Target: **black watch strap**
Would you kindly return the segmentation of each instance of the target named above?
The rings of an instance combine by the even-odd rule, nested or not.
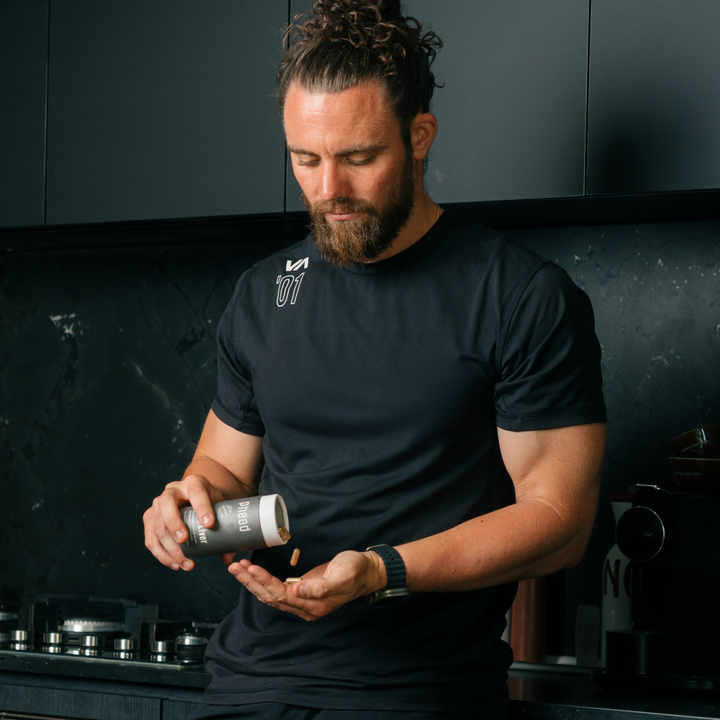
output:
[[[406,573],[404,563],[399,553],[391,546],[385,544],[368,547],[366,551],[372,551],[379,555],[382,559],[385,565],[387,577],[387,584],[384,589],[370,594],[366,598],[369,603],[373,604],[377,602],[398,599],[409,594],[407,586]]]

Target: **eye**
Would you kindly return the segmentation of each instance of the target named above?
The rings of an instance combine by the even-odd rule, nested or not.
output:
[[[318,165],[320,159],[316,158],[302,158],[296,157],[296,164],[299,166],[308,167],[312,167]]]
[[[355,166],[361,166],[369,164],[374,160],[374,155],[366,158],[360,159],[355,159],[347,158],[348,164]]]

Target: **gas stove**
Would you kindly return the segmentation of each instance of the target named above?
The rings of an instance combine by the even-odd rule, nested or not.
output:
[[[0,659],[4,660],[3,667],[11,667],[10,659],[35,672],[41,667],[45,672],[103,677],[121,677],[128,680],[161,667],[165,671],[202,670],[205,647],[216,624],[160,619],[158,606],[133,599],[58,595],[41,595],[31,599],[23,599],[17,613],[16,628],[5,626],[0,637]],[[148,677],[157,676],[157,672],[151,672]]]

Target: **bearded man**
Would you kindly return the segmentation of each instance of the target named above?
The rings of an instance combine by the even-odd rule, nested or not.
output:
[[[219,326],[219,387],[193,460],[181,481],[170,483],[145,514],[146,545],[164,566],[191,571],[193,564],[179,547],[188,535],[177,508],[189,502],[206,528],[214,523],[211,503],[224,499],[277,492],[284,498],[301,556],[295,585],[286,584],[291,547],[255,551],[251,560],[225,557],[229,572],[244,586],[237,609],[215,631],[205,657],[212,680],[196,717],[355,719],[383,716],[433,720],[460,716],[507,718],[507,676],[513,654],[501,637],[518,580],[554,573],[581,560],[593,525],[604,446],[604,410],[597,343],[589,301],[560,268],[435,205],[423,187],[423,167],[439,125],[429,106],[436,82],[429,68],[440,41],[387,0],[318,0],[308,21],[292,26],[289,47],[279,69],[279,101],[294,172],[311,216],[311,233],[304,241],[261,262],[242,276]]]

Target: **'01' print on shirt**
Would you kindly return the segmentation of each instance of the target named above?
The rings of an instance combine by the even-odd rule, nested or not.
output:
[[[276,282],[278,286],[276,305],[279,307],[285,306],[289,298],[291,306],[295,304],[297,300],[300,287],[305,274],[304,272],[297,275],[278,275]],[[286,272],[293,272],[302,269],[307,269],[309,262],[309,257],[294,262],[291,260],[286,261]]]

